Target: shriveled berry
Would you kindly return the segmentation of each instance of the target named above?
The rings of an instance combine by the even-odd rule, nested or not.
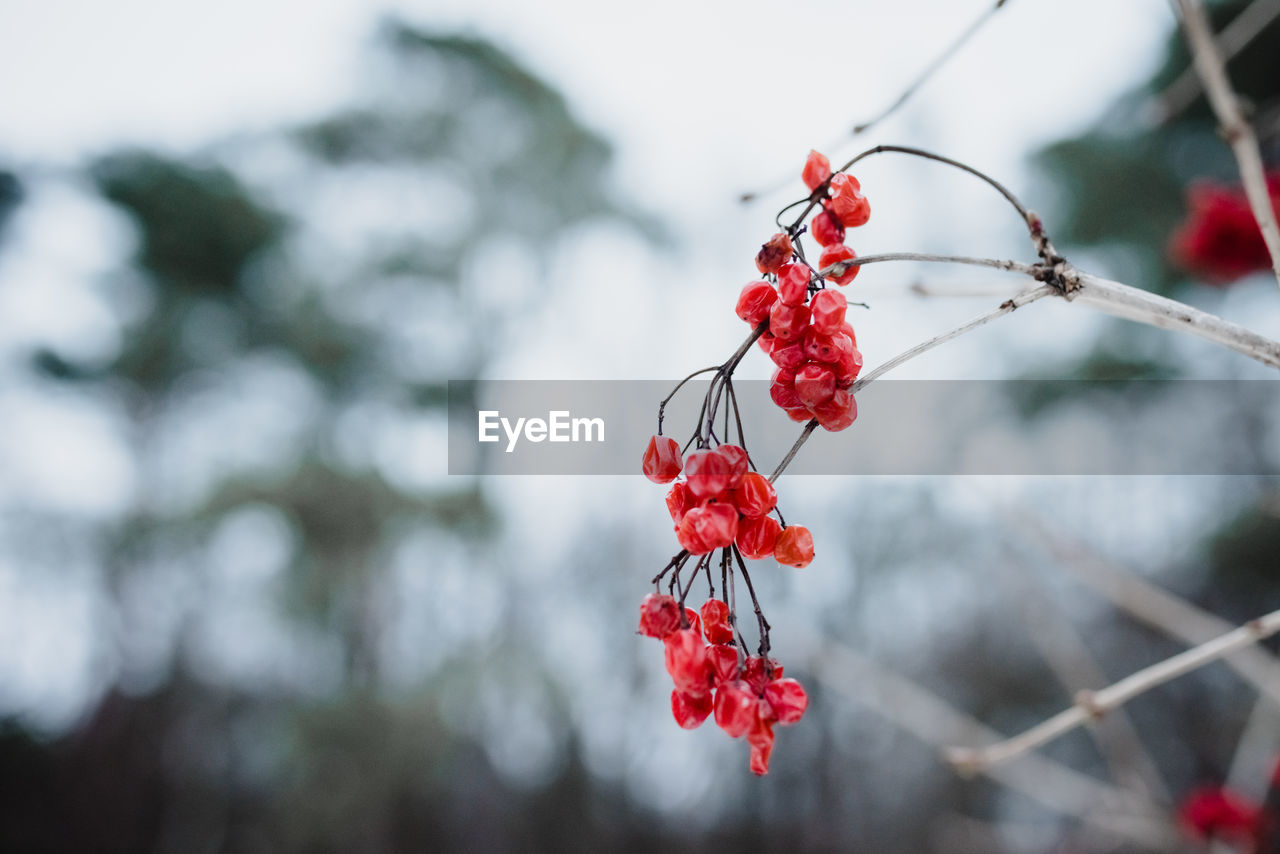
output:
[[[780,678],[783,672],[783,667],[772,657],[749,656],[744,663],[743,672],[743,679],[748,685],[756,696],[761,695],[765,686],[774,679]]]
[[[787,725],[797,723],[802,717],[808,707],[808,698],[804,689],[797,680],[790,678],[778,678],[764,686],[764,698],[769,704],[777,723]]]
[[[684,482],[676,482],[666,496],[666,505],[674,523],[678,525],[683,518],[686,512],[697,504],[696,503]]]
[[[757,718],[756,722],[746,736],[750,746],[750,754],[749,767],[752,773],[761,776],[767,774],[770,759],[775,740],[771,722]]]
[[[713,686],[717,688],[724,683],[739,678],[739,665],[737,648],[728,643],[709,645],[707,652],[712,676]]]
[[[777,538],[782,529],[779,522],[772,515],[740,519],[736,545],[743,556],[749,559],[762,559],[773,554]]]
[[[806,407],[801,406],[797,408],[789,408],[785,410],[789,418],[793,421],[799,423],[803,423],[812,420],[813,416]]]
[[[845,226],[831,213],[825,209],[813,217],[810,223],[810,233],[819,245],[825,247],[842,244],[845,238]]]
[[[806,159],[802,172],[802,179],[808,190],[813,191],[831,176],[830,160],[824,155],[812,149]]]
[[[869,202],[860,190],[860,186],[854,177],[844,174],[839,174],[832,177],[830,184],[832,196],[828,204],[828,210],[847,228],[862,226],[869,220],[870,212]]]
[[[852,394],[845,390],[838,388],[829,402],[813,408],[813,414],[823,428],[830,432],[837,432],[845,429],[853,424],[857,416],[856,402]]]
[[[696,633],[701,634],[702,631],[700,617],[698,612],[686,606],[683,611],[686,625],[681,627],[690,628]]]
[[[730,736],[736,738],[744,736],[752,729],[757,717],[757,697],[743,680],[732,680],[721,684],[715,694],[714,711],[716,724]]]
[[[725,443],[718,446],[714,451],[729,463],[731,475],[727,488],[731,490],[735,489],[740,485],[742,477],[748,472],[750,464],[749,457],[745,449],[737,445]]]
[[[778,293],[769,282],[762,281],[756,281],[747,284],[741,291],[735,310],[740,318],[753,326],[757,326],[769,317],[769,310],[778,298]]]
[[[699,540],[708,547],[708,551],[727,547],[733,543],[737,535],[739,517],[736,508],[727,502],[710,502],[699,508],[694,508],[685,517],[694,516],[693,526]]]
[[[819,334],[831,336],[841,331],[844,325],[847,309],[847,300],[842,292],[828,288],[820,291],[814,296],[810,304],[812,329]]]
[[[803,405],[796,393],[794,382],[794,372],[778,370],[770,387],[770,397],[775,404],[782,408],[794,408]]]
[[[725,602],[715,599],[708,599],[701,608],[703,634],[709,644],[727,644],[733,642],[733,631],[729,621],[729,608]]]
[[[814,556],[814,547],[811,533],[806,527],[793,525],[783,529],[775,543],[774,556],[778,563],[799,568],[807,566],[812,560]]]
[[[857,337],[852,325],[846,319],[842,327],[842,332],[849,337],[854,347],[857,347]]]
[[[808,326],[810,317],[810,311],[807,305],[790,306],[782,302],[774,303],[770,311],[770,332],[778,339],[789,342],[800,340]]]
[[[814,363],[808,363],[796,374],[795,385],[795,391],[802,403],[811,410],[831,400],[836,390],[836,380],[835,375],[831,369],[822,365]]]
[[[771,355],[778,342],[770,332],[766,331],[756,340],[757,346],[767,355]]]
[[[842,245],[826,248],[820,256],[818,269],[823,270],[837,263],[854,260],[857,256],[849,247]],[[844,286],[852,282],[860,270],[861,266],[849,266],[841,273],[826,274],[826,278],[838,285]]]
[[[680,627],[680,611],[678,603],[672,596],[650,593],[641,601],[639,631],[644,636],[662,639]]]
[[[694,694],[673,689],[671,700],[673,716],[680,727],[687,729],[695,729],[701,725],[711,713],[713,706],[713,695],[709,690],[699,694]]]
[[[841,349],[839,356],[833,367],[837,380],[837,388],[848,389],[859,374],[863,364],[862,354],[851,345],[846,349]],[[849,340],[842,334],[835,337],[839,340]]]
[[[705,693],[710,683],[710,676],[705,646],[699,633],[692,629],[679,629],[668,635],[664,640],[664,654],[666,668],[674,683],[677,690],[696,694]]]
[[[679,442],[671,438],[654,435],[650,440],[643,456],[642,466],[643,472],[647,478],[656,483],[667,483],[678,477],[682,467]]]
[[[766,515],[776,506],[777,498],[776,491],[771,482],[763,475],[756,472],[748,472],[740,485],[734,492],[732,499],[739,512],[745,517],[754,518]]]
[[[778,338],[778,343],[769,355],[772,361],[779,367],[793,372],[805,363],[805,359],[802,340],[797,340],[793,342],[784,342]]]
[[[783,232],[779,232],[763,245],[756,257],[756,265],[761,274],[777,273],[782,266],[790,261],[793,253],[793,247],[789,236]]]
[[[685,460],[686,483],[692,495],[699,500],[716,497],[729,489],[732,482],[740,477],[733,460],[711,449],[702,449],[690,453]]]
[[[778,292],[781,300],[784,304],[795,306],[802,305],[807,302],[810,273],[809,269],[805,264],[793,263],[784,265],[778,272]]]
[[[714,550],[702,540],[697,531],[696,526],[697,518],[702,512],[700,507],[695,506],[687,511],[675,529],[677,539],[681,547],[693,555],[705,554]]]

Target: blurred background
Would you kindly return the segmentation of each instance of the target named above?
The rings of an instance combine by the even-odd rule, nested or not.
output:
[[[1173,264],[1168,250],[1196,180],[1234,181],[1234,163],[1195,84],[1176,83],[1189,63],[1167,4],[1013,0],[900,112],[856,141],[847,130],[883,107],[990,4],[936,0],[709,4],[486,0],[204,4],[73,1],[0,5],[0,851],[1159,851],[1203,848],[1186,824],[1189,796],[1225,784],[1239,802],[1263,802],[1280,741],[1280,679],[1266,647],[1158,688],[1100,724],[1056,741],[1012,779],[960,778],[939,760],[939,747],[1017,732],[1099,686],[1280,605],[1280,486],[1273,477],[888,478],[782,477],[780,504],[815,533],[819,558],[802,572],[766,565],[755,574],[780,659],[811,691],[806,720],[780,732],[769,777],[748,774],[745,747],[712,727],[682,732],[671,719],[660,646],[635,634],[638,602],[675,547],[659,487],[636,477],[456,477],[445,473],[445,382],[462,379],[674,379],[727,356],[743,336],[731,307],[779,207],[804,194],[798,171],[811,146],[839,159],[881,141],[930,148],[991,172],[1035,208],[1076,265],[1280,336],[1276,281],[1246,265],[1225,280]],[[1048,300],[902,368],[903,378],[1113,379],[1188,378],[1264,379],[1273,375],[1235,353]],[[1018,218],[975,180],[933,164],[883,156],[857,172],[875,215],[848,239],[859,253],[913,250],[1034,260]],[[868,366],[997,304],[1022,283],[966,268],[869,265],[849,292],[871,306],[852,317]],[[1280,154],[1280,28],[1273,9],[1230,65],[1273,165]],[[1022,403],[1019,420],[1101,430],[1115,408],[1060,384]],[[1274,472],[1280,452],[1277,424],[1244,406],[1222,445]],[[740,375],[765,379],[773,367],[752,351]],[[1213,5],[1219,28],[1248,4]]]

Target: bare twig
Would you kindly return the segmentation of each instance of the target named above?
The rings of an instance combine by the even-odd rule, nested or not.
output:
[[[1280,229],[1270,202],[1262,160],[1257,140],[1252,128],[1245,118],[1227,75],[1222,57],[1215,42],[1200,0],[1169,0],[1178,8],[1196,70],[1204,84],[1206,95],[1237,161],[1244,189],[1254,216],[1258,223],[1272,261],[1273,270],[1280,284]]]
[[[1280,631],[1280,609],[1269,613],[1206,643],[1159,662],[1096,692],[1080,692],[1073,706],[1014,737],[984,748],[949,747],[943,754],[953,766],[966,773],[980,771],[1025,754],[1102,715],[1151,689],[1217,660],[1234,651],[1251,645]]]

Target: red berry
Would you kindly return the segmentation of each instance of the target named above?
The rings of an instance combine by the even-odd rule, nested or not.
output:
[[[812,420],[813,416],[806,407],[801,406],[797,408],[789,408],[785,410],[789,418],[793,421],[799,423],[803,423]]]
[[[674,524],[679,525],[686,512],[696,504],[685,483],[678,482],[673,485],[666,498],[666,504]]]
[[[852,425],[856,419],[857,413],[856,401],[848,391],[838,388],[829,402],[813,408],[813,414],[823,428],[831,432],[837,432],[843,430]]]
[[[851,324],[846,320],[842,326],[842,332],[850,338],[850,340],[855,348],[857,345],[857,341],[856,334]]]
[[[770,387],[770,397],[776,405],[782,408],[795,408],[803,405],[796,393],[794,385],[794,373],[780,368],[775,373],[773,382]]]
[[[734,492],[732,499],[739,512],[746,518],[756,518],[768,514],[776,505],[777,497],[775,489],[768,478],[756,472],[748,472],[740,485]]]
[[[818,269],[823,270],[836,263],[854,260],[857,256],[849,247],[841,245],[833,247],[824,250],[820,257]],[[837,275],[833,273],[826,276],[828,280],[842,286],[849,284],[857,275],[861,268],[860,266],[851,266],[846,268],[844,272]]]
[[[730,463],[731,477],[727,488],[731,490],[737,488],[741,483],[741,479],[749,470],[750,462],[746,450],[739,446],[725,443],[717,447],[715,452]]]
[[[778,298],[778,293],[768,282],[756,281],[747,284],[742,290],[736,305],[736,313],[743,320],[753,326],[757,326],[769,316],[769,309]]]
[[[740,519],[736,544],[743,556],[749,559],[762,559],[773,554],[777,538],[782,529],[777,520],[771,516]],[[808,413],[804,409],[807,421]]]
[[[812,191],[816,189],[832,175],[828,157],[812,149],[806,159],[802,172],[802,179],[805,185]]]
[[[782,266],[790,261],[793,253],[793,248],[790,238],[786,233],[781,232],[776,234],[767,242],[763,245],[756,257],[756,265],[761,274],[777,273]]]
[[[842,244],[845,238],[845,226],[832,214],[825,209],[813,217],[810,223],[810,233],[819,245],[825,247]]]
[[[721,684],[715,695],[714,710],[716,724],[730,736],[736,738],[746,735],[754,725],[757,715],[757,697],[743,680],[732,680]]]
[[[778,339],[789,342],[800,340],[808,326],[810,317],[810,309],[805,305],[792,306],[782,302],[774,303],[770,311],[770,332]]]
[[[811,532],[803,526],[788,526],[780,533],[774,548],[774,557],[780,564],[792,566],[796,568],[803,568],[811,562],[814,556],[814,547]]]
[[[796,374],[795,385],[796,394],[804,405],[812,410],[816,407],[831,400],[836,390],[836,378],[831,369],[819,364],[811,363],[806,365]]]
[[[645,636],[662,639],[680,627],[680,607],[673,597],[650,593],[643,599],[640,609],[639,632]]]
[[[800,720],[808,706],[808,698],[806,692],[797,680],[789,678],[778,678],[764,686],[764,698],[770,705],[774,717],[779,724],[788,725],[796,723]]]
[[[848,175],[840,174],[832,177],[830,184],[832,196],[827,209],[846,227],[855,227],[863,225],[869,220],[870,212],[869,202],[861,192],[857,181]]]
[[[748,684],[756,696],[760,695],[767,684],[782,675],[784,669],[775,659],[756,656],[750,656],[745,660],[742,679]]]
[[[702,630],[699,614],[691,608],[685,607],[683,610],[685,621],[688,625],[684,627],[692,628],[693,631],[700,634]]]
[[[778,292],[782,302],[794,306],[804,305],[807,301],[810,276],[809,268],[803,263],[785,264],[778,272]]]
[[[685,460],[686,483],[691,493],[698,501],[716,497],[731,488],[731,483],[740,477],[733,460],[710,449],[702,449],[690,453]]]
[[[814,296],[810,304],[812,329],[818,333],[830,336],[842,331],[847,310],[847,300],[842,292],[827,288],[820,291]]]
[[[642,470],[646,477],[655,483],[667,483],[675,479],[681,471],[680,446],[674,439],[654,435],[651,439],[643,455]]]
[[[860,372],[863,363],[862,354],[851,345],[841,349],[837,360],[833,366],[837,381],[837,388],[848,389]],[[837,341],[848,341],[842,333],[837,337]]]
[[[730,644],[733,640],[733,631],[729,621],[729,609],[727,604],[717,599],[708,599],[701,608],[703,633],[709,644]]]
[[[685,518],[694,517],[693,527],[698,539],[707,546],[707,551],[727,547],[733,543],[737,535],[738,523],[738,512],[731,504],[724,502],[711,502],[699,508],[694,508],[687,513]]]
[[[752,773],[761,776],[766,775],[775,739],[771,722],[758,717],[747,736],[750,747],[750,759],[749,766]]]
[[[739,665],[737,648],[728,643],[710,645],[707,650],[708,659],[711,663],[711,670],[714,687],[718,688],[722,684],[739,678]]]
[[[1180,823],[1195,836],[1201,839],[1217,838],[1221,840],[1247,843],[1253,841],[1263,819],[1263,810],[1250,800],[1228,788],[1215,786],[1203,786],[1193,791],[1178,808]],[[1252,845],[1246,850],[1257,850]]]
[[[714,549],[705,543],[697,533],[696,526],[697,517],[701,514],[701,507],[693,507],[685,513],[675,530],[679,545],[693,555],[699,555],[708,553]]]
[[[677,690],[672,690],[671,701],[673,715],[679,726],[685,729],[695,729],[700,726],[711,713],[713,706],[713,697],[710,691],[705,691],[700,694],[694,694]]]
[[[762,351],[771,356],[775,346],[779,343],[770,332],[766,331],[757,339],[757,345]]]
[[[806,360],[804,355],[803,342],[800,340],[790,343],[778,339],[778,343],[770,354],[772,361],[779,367],[792,372],[802,366]]]
[[[692,628],[675,630],[664,639],[665,665],[678,690],[696,694],[706,693],[709,683],[708,661],[705,646],[699,633]]]

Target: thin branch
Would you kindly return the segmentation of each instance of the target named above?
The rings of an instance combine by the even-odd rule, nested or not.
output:
[[[1196,70],[1204,84],[1206,95],[1237,161],[1245,192],[1271,257],[1273,270],[1280,284],[1280,229],[1271,204],[1258,142],[1251,126],[1245,119],[1237,97],[1232,88],[1200,0],[1170,0],[1178,9]]]
[[[1247,647],[1280,631],[1280,609],[1269,613],[1219,637],[1139,671],[1099,691],[1078,693],[1075,705],[1012,738],[984,748],[949,748],[944,754],[947,760],[960,771],[967,773],[983,770],[1025,754],[1092,720],[1096,719],[1145,692],[1215,661],[1234,651]]]

